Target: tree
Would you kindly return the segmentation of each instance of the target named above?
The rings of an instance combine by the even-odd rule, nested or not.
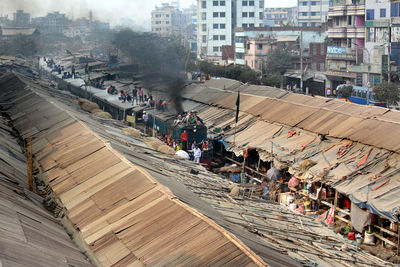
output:
[[[268,74],[278,74],[283,75],[287,70],[288,69],[293,68],[293,65],[292,60],[293,56],[291,54],[287,49],[283,48],[276,48],[268,53],[267,55],[266,66],[266,70]]]
[[[342,86],[338,91],[338,95],[339,93],[342,97],[347,98],[351,96],[353,92],[353,86],[351,85],[346,85]]]
[[[37,52],[37,44],[34,39],[30,36],[19,34],[12,38],[8,44],[7,42],[4,46],[2,53],[10,55],[15,55],[32,56],[36,54]]]
[[[396,84],[394,83],[389,83],[385,81],[374,87],[375,99],[380,102],[384,102],[390,104],[394,103],[397,104],[397,103],[400,99],[399,98],[399,90]]]
[[[271,74],[262,78],[261,82],[263,85],[275,87],[279,88],[284,82],[284,76],[283,76],[279,74]]]

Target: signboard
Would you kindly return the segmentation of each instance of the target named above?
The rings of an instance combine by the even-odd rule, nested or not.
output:
[[[135,116],[131,116],[127,115],[126,117],[126,121],[129,122],[134,123],[135,121]]]
[[[340,47],[328,46],[327,49],[327,53],[334,54],[346,54],[347,52],[345,47]]]
[[[362,85],[363,81],[363,74],[361,73],[357,73],[356,76],[356,85],[358,86],[362,86],[363,84]]]
[[[342,77],[355,79],[356,77],[357,76],[353,73],[351,73],[340,71],[326,71],[325,74],[329,76],[337,76]]]

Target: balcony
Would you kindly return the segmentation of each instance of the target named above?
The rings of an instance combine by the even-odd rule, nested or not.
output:
[[[331,38],[361,38],[361,39],[365,38],[365,31],[364,27],[358,27],[350,26],[346,27],[328,28],[328,37]]]
[[[364,4],[361,4],[357,5],[347,5],[333,6],[329,7],[329,9],[328,13],[329,17],[334,17],[352,15],[357,15],[364,16],[365,14],[365,6]]]

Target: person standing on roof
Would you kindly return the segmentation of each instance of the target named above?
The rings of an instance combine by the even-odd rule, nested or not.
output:
[[[193,152],[194,159],[192,160],[195,161],[193,162],[200,163],[200,159],[202,154],[201,150],[198,145],[195,145],[194,149],[189,151],[192,152]]]
[[[144,126],[144,133],[146,134],[147,125],[148,121],[148,115],[146,111],[143,111],[142,120],[143,118]]]
[[[187,150],[188,150],[188,134],[186,130],[184,130],[184,131],[181,135],[182,149]]]
[[[140,103],[143,103],[144,101],[144,96],[143,98],[144,94],[143,88],[140,88],[138,94],[139,92],[139,99]]]
[[[137,106],[138,105],[138,101],[137,96],[138,92],[136,87],[134,87],[134,89],[132,91],[133,98],[132,101],[132,106],[136,100],[136,102]]]
[[[72,69],[71,70],[72,74],[72,78],[75,79],[75,67],[76,66],[72,65]]]

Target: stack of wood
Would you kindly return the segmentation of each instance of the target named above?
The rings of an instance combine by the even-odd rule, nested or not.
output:
[[[123,129],[122,128],[121,133],[127,136],[136,137],[134,138],[139,138],[141,137],[141,133],[140,131],[136,129],[131,127],[128,127]]]

